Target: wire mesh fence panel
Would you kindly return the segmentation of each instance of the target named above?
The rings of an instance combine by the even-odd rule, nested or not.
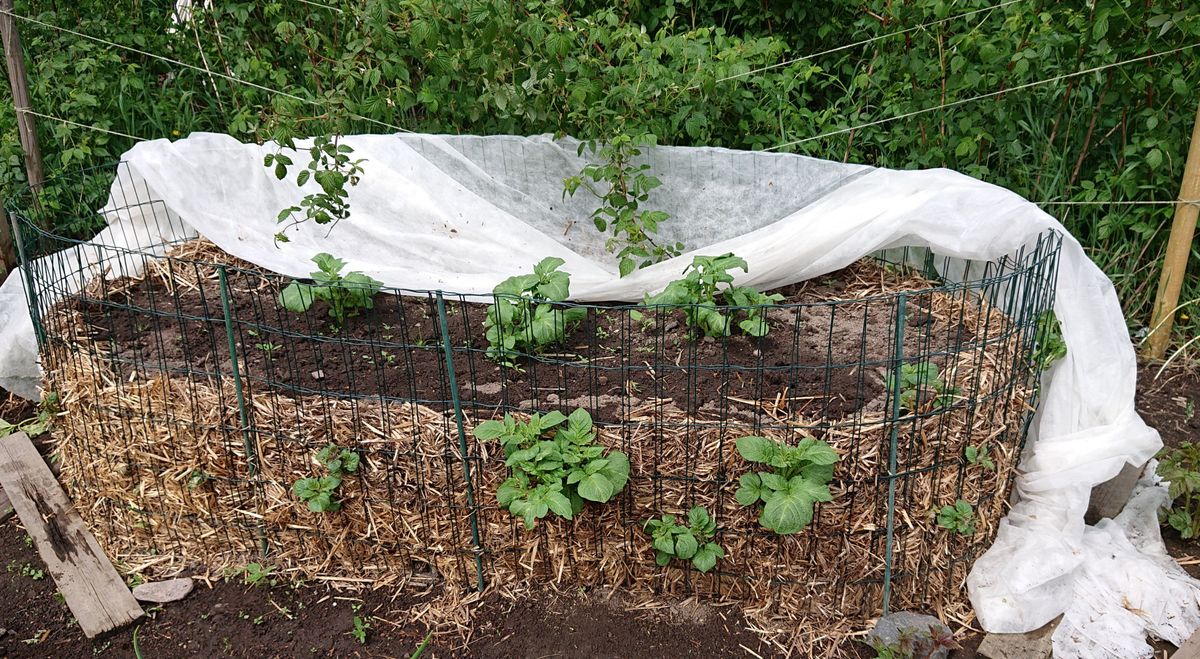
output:
[[[895,250],[779,291],[772,306],[716,307],[728,330],[701,332],[698,306],[548,303],[531,311],[548,321],[525,337],[488,333],[506,307],[526,300],[384,287],[367,308],[346,316],[323,299],[292,310],[281,296],[294,281],[238,260],[197,237],[150,194],[124,184],[120,169],[85,173],[82,189],[113,180],[108,232],[83,242],[44,231],[46,213],[91,212],[95,194],[80,196],[80,209],[43,209],[29,199],[13,206],[48,387],[60,392],[66,412],[56,433],[64,476],[83,513],[109,551],[130,571],[169,571],[190,564],[230,568],[266,561],[288,576],[380,584],[404,581],[444,582],[449,590],[550,582],[562,586],[620,586],[652,592],[743,600],[752,612],[777,619],[862,618],[891,608],[961,609],[970,563],[993,539],[1035,404],[1047,313],[1052,308],[1060,236],[1047,234],[1020,251],[994,262],[954,261],[922,250]],[[529,441],[566,442],[557,451],[589,452],[595,471],[553,478],[569,508],[550,506],[526,515],[514,492],[533,498],[537,484],[521,480],[523,456],[497,438],[484,423],[508,418],[526,424],[532,415],[562,414]],[[657,553],[644,524],[667,513],[682,519],[701,506],[715,522],[712,540],[723,549],[711,572]],[[584,497],[582,481],[607,473],[612,491]],[[534,331],[562,335],[540,351]]]

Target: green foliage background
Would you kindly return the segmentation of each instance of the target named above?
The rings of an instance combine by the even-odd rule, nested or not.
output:
[[[216,1],[185,26],[174,26],[168,0],[17,1],[16,13],[184,63],[191,69],[20,20],[36,111],[145,138],[175,138],[196,131],[224,131],[246,141],[341,132],[556,133],[602,139],[619,131],[653,132],[661,143],[759,149],[1200,42],[1200,8],[1191,0],[1021,1],[963,17],[962,13],[995,5],[994,0],[833,0],[811,4],[785,0],[649,1],[557,0],[323,0],[276,2]],[[949,167],[1012,189],[1036,202],[1175,199],[1200,88],[1200,52],[1197,48],[805,142],[783,150],[896,168]],[[1046,206],[1064,221],[1116,283],[1133,327],[1145,323],[1172,212],[1171,206]],[[131,140],[43,119],[38,124],[49,177],[112,161],[131,145]],[[0,114],[0,193],[9,196],[24,179],[11,100]],[[927,27],[809,59],[772,66],[811,53],[931,23]],[[86,234],[93,220],[63,214],[63,230]],[[51,205],[67,206],[76,190],[51,188]],[[1190,277],[1183,299],[1200,297],[1200,277]]]

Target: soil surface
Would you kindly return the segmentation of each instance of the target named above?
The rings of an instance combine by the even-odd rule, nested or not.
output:
[[[828,305],[819,303],[883,291],[882,282],[898,275],[866,260],[822,278],[777,290],[786,306],[768,312],[769,335],[756,339],[739,332],[724,338],[692,338],[681,310],[646,310],[639,321],[626,306],[592,306],[552,353],[518,360],[519,369],[502,368],[485,356],[488,346],[483,329],[488,305],[447,298],[446,315],[458,386],[469,407],[588,406],[599,421],[620,419],[623,411],[649,399],[672,399],[690,412],[739,400],[777,399],[832,419],[848,415],[884,394],[883,372],[862,363],[883,363],[890,357],[894,312],[887,302]],[[335,328],[322,300],[304,314],[289,313],[276,302],[280,279],[232,270],[229,275],[231,327],[249,386],[300,393],[391,397],[450,404],[436,300],[381,292],[371,309]],[[190,287],[155,276],[106,283],[70,303],[81,313],[85,328],[51,323],[51,334],[76,342],[88,338],[127,375],[138,369],[201,373],[229,372],[229,344],[219,285],[215,278],[198,276]],[[906,355],[957,350],[964,340],[962,327],[951,328],[922,308],[922,296],[912,297]]]
[[[1200,364],[1180,367],[1169,367],[1160,373],[1158,366],[1142,366],[1139,370],[1137,409],[1147,423],[1159,431],[1165,447],[1175,447],[1185,442],[1200,443]],[[1168,526],[1162,526],[1162,536],[1168,550],[1192,577],[1200,579],[1200,541],[1182,539],[1177,531]]]

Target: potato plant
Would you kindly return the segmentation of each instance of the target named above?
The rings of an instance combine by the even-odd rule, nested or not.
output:
[[[537,521],[552,512],[566,519],[572,519],[582,511],[585,501],[603,503],[610,500],[626,486],[629,473],[629,458],[619,450],[607,450],[597,442],[590,414],[581,408],[566,416],[556,410],[543,415],[534,413],[527,421],[520,421],[508,413],[503,420],[484,421],[475,428],[474,435],[481,440],[497,440],[501,443],[510,475],[498,488],[496,494],[499,505],[523,520],[527,529],[533,529]]]
[[[746,436],[737,440],[736,447],[741,456],[748,462],[764,465],[767,469],[742,475],[734,498],[743,506],[757,506],[761,503],[760,525],[780,535],[798,533],[808,526],[813,518],[815,502],[831,502],[832,496],[827,484],[832,478],[839,454],[827,444],[813,438],[804,438],[794,447],[764,437]]]
[[[1189,539],[1200,537],[1200,444],[1185,442],[1177,447],[1163,449],[1158,456],[1157,474],[1169,483],[1170,504],[1163,513],[1164,521],[1179,533],[1182,538]]]
[[[954,504],[945,506],[937,512],[936,519],[938,526],[958,534],[966,536],[974,534],[976,530],[974,509],[971,503],[959,498]]]
[[[323,300],[329,305],[329,312],[338,327],[344,325],[346,318],[357,315],[360,311],[372,309],[374,305],[374,297],[382,287],[383,283],[355,270],[343,276],[339,273],[346,265],[346,261],[323,252],[311,258],[319,269],[309,274],[315,283],[309,284],[293,281],[281,291],[278,297],[279,304],[289,311],[300,313],[306,312],[316,299]]]
[[[704,574],[715,567],[717,561],[725,556],[724,549],[717,543],[710,540],[716,533],[716,524],[704,507],[696,506],[689,511],[686,525],[678,523],[674,515],[664,514],[660,519],[652,519],[645,522],[644,529],[651,535],[657,565],[664,566],[677,559],[690,561],[695,568]]]
[[[341,502],[336,498],[336,492],[346,474],[356,473],[360,465],[360,458],[358,454],[331,443],[318,453],[317,460],[328,472],[325,476],[302,478],[293,483],[292,493],[307,504],[309,509],[314,512],[334,512],[340,509]]]
[[[898,392],[901,408],[910,412],[921,411],[930,405],[934,409],[950,406],[958,392],[957,388],[949,385],[945,382],[937,364],[929,361],[901,364]],[[887,390],[896,396],[897,386],[895,374],[889,371],[886,381]]]
[[[718,256],[697,256],[684,271],[684,278],[670,282],[660,293],[645,298],[644,304],[683,308],[688,326],[710,337],[730,336],[736,315],[745,316],[736,324],[743,334],[755,337],[766,336],[769,330],[765,309],[784,299],[779,293],[768,295],[749,287],[732,286],[734,278],[728,271],[737,267],[748,272],[746,260],[729,253]],[[718,295],[722,298],[724,305],[717,302]]]
[[[570,325],[582,319],[587,311],[577,307],[561,307],[554,304],[566,300],[569,295],[570,274],[557,269],[566,262],[558,257],[547,257],[534,266],[534,273],[509,277],[494,288],[496,300],[487,310],[484,325],[489,346],[486,351],[488,357],[506,366],[517,368],[516,357],[521,353],[530,354],[540,352],[544,348],[562,341]]]

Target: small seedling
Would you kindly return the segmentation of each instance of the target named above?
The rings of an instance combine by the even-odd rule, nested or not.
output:
[[[368,632],[371,627],[370,619],[357,615],[362,607],[356,604],[352,607],[355,614],[352,621],[353,625],[353,629],[348,633],[352,636],[361,644],[366,644]]]
[[[264,352],[265,356],[268,361],[274,361],[275,353],[283,349],[283,346],[269,342],[262,343],[256,343],[254,347]]]
[[[711,539],[715,534],[716,526],[705,507],[697,506],[688,511],[687,526],[677,523],[674,515],[664,514],[659,520],[652,519],[645,522],[644,528],[652,537],[657,565],[664,566],[674,559],[690,560],[693,566],[703,574],[714,568],[718,559],[724,558],[725,553],[722,547]]]
[[[195,490],[211,479],[212,477],[204,471],[199,469],[194,469],[189,475],[187,486],[189,490]]]
[[[523,519],[527,529],[533,529],[537,521],[551,512],[570,520],[582,511],[585,500],[601,503],[607,502],[623,489],[629,477],[629,459],[622,451],[608,450],[597,442],[590,415],[584,409],[577,409],[568,417],[556,411],[544,415],[534,414],[523,423],[507,413],[502,421],[493,420],[480,423],[473,432],[481,440],[499,439],[503,447],[506,465],[512,474],[498,487],[496,495],[500,506]]]
[[[245,584],[256,587],[265,585],[276,586],[276,581],[273,577],[275,570],[274,566],[269,566],[258,563],[250,563],[240,570]]]
[[[950,406],[958,392],[957,388],[949,386],[944,382],[939,368],[935,363],[928,361],[902,364],[900,369],[899,398],[901,408],[910,412],[915,412],[923,409],[929,404],[934,409]],[[889,372],[887,378],[887,390],[894,395],[897,389],[894,374]]]
[[[298,479],[293,485],[292,493],[306,503],[312,512],[333,512],[339,510],[341,505],[335,495],[346,474],[358,472],[360,464],[360,458],[358,454],[330,443],[318,453],[317,459],[328,471],[328,475]]]
[[[974,523],[974,512],[972,504],[962,499],[958,499],[953,505],[944,506],[937,514],[937,524],[941,527],[964,536],[974,534],[976,529]]]
[[[309,274],[315,283],[309,284],[293,281],[281,291],[278,298],[279,304],[290,312],[305,313],[317,299],[322,300],[328,304],[330,313],[338,327],[344,325],[346,318],[374,307],[374,296],[382,289],[382,283],[356,270],[343,276],[339,273],[346,267],[346,262],[327,253],[319,253],[311,259],[319,269]]]
[[[660,305],[683,309],[687,326],[710,337],[730,336],[735,318],[740,313],[746,316],[736,324],[744,334],[754,337],[767,336],[769,329],[765,314],[767,308],[784,299],[780,294],[767,295],[748,287],[737,287],[732,285],[734,278],[728,271],[737,267],[748,272],[746,260],[729,253],[719,256],[697,256],[685,270],[683,278],[670,282],[663,291],[653,296],[646,295],[644,305]],[[724,306],[716,302],[719,294],[724,301]],[[727,305],[732,305],[738,309],[730,309]]]
[[[566,262],[558,257],[547,257],[534,266],[533,274],[509,277],[493,289],[497,301],[487,309],[484,325],[489,346],[486,352],[488,357],[508,367],[516,368],[515,360],[519,352],[536,353],[563,340],[569,327],[583,318],[587,312],[582,308],[557,306],[553,303],[565,301],[569,295],[570,274],[557,269]]]
[[[1182,538],[1189,539],[1200,537],[1200,444],[1185,442],[1174,448],[1164,448],[1158,455],[1157,475],[1169,482],[1170,505],[1162,514],[1165,522],[1179,533]]]
[[[46,577],[44,571],[35,567],[30,563],[19,564],[15,561],[8,563],[7,570],[10,573],[17,573],[24,577],[30,578],[35,581],[40,581]]]
[[[831,481],[839,454],[827,444],[812,438],[804,438],[795,446],[789,446],[764,437],[748,436],[736,440],[737,450],[746,461],[768,466],[772,470],[743,474],[735,498],[743,507],[763,504],[759,524],[781,535],[801,532],[812,521],[815,503],[832,501],[832,495],[827,484]]]
[[[981,466],[989,470],[995,470],[995,465],[989,455],[989,448],[987,444],[982,444],[977,447],[973,445],[968,445],[964,450],[964,454],[969,464]]]

